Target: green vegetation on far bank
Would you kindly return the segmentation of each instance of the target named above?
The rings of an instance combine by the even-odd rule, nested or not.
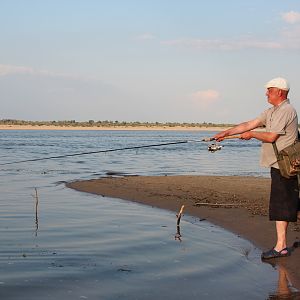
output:
[[[169,128],[174,127],[198,127],[202,128],[211,127],[230,127],[235,124],[217,124],[209,122],[197,123],[190,123],[168,122],[164,123],[158,122],[141,122],[137,121],[133,122],[119,121],[111,121],[107,120],[103,121],[97,121],[91,120],[82,122],[78,122],[74,120],[50,121],[29,121],[25,120],[5,119],[0,120],[0,125],[20,125],[27,126],[25,125],[36,126],[47,126],[70,127],[115,127],[154,127],[152,128],[159,127],[165,127]]]

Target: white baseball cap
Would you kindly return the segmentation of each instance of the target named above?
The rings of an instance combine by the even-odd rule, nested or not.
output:
[[[278,77],[269,81],[265,86],[266,89],[273,87],[275,87],[282,90],[289,91],[290,87],[288,81],[286,79],[279,77]]]

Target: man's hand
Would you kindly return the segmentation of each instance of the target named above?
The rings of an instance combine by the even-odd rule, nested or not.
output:
[[[223,141],[225,136],[226,138],[227,134],[224,132],[219,132],[221,133],[216,134],[213,138],[218,142],[222,141],[222,139]]]
[[[253,135],[251,131],[246,131],[248,132],[243,132],[245,133],[241,134],[240,139],[247,140],[251,140],[249,139],[253,138]]]

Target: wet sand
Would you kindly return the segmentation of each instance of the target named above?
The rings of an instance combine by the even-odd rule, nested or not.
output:
[[[119,198],[178,212],[181,206],[185,205],[185,213],[213,223],[247,239],[262,250],[267,250],[273,247],[276,239],[275,230],[275,223],[268,220],[268,208],[270,179],[266,178],[227,176],[130,176],[126,177],[113,177],[67,183],[67,187],[81,191],[115,198]],[[290,257],[271,260],[281,268],[286,269],[288,277],[295,288],[300,289],[300,248],[293,247],[294,242],[300,240],[300,222],[290,224],[288,230],[288,245],[293,251]]]

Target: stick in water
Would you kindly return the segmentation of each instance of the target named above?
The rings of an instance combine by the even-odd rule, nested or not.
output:
[[[176,215],[177,217],[177,231],[175,235],[175,240],[179,240],[181,242],[180,224],[180,220],[183,212],[184,206],[185,205],[182,205],[180,210],[178,214]]]
[[[177,226],[179,226],[181,217],[184,209],[184,205],[182,205],[180,210],[178,214],[176,215],[177,217]]]

